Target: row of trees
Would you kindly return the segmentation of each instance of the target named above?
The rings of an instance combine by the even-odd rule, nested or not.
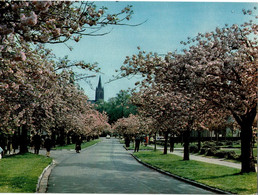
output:
[[[233,116],[241,131],[241,148],[242,172],[255,172],[255,167],[253,159],[252,139],[253,135],[252,127],[257,113],[257,51],[258,47],[257,42],[257,23],[250,21],[242,25],[234,25],[230,26],[226,25],[222,28],[216,28],[214,32],[200,33],[194,38],[188,38],[188,41],[182,44],[190,46],[181,53],[175,52],[169,53],[163,57],[155,53],[142,51],[131,57],[127,56],[123,66],[121,68],[122,76],[141,74],[143,78],[142,82],[137,82],[136,85],[140,85],[140,90],[133,95],[133,103],[139,107],[139,113],[145,117],[151,117],[155,129],[159,131],[163,131],[166,138],[169,133],[173,134],[182,133],[184,137],[184,159],[189,161],[189,141],[190,131],[205,128],[213,124],[223,123],[229,116]],[[253,14],[249,10],[248,14]]]
[[[27,152],[28,136],[31,131],[36,131],[45,132],[62,136],[69,132],[73,132],[77,134],[90,135],[99,134],[104,128],[109,128],[107,115],[99,113],[91,105],[87,103],[87,96],[75,85],[73,72],[67,68],[67,61],[56,62],[52,57],[51,51],[45,48],[43,44],[48,43],[63,43],[69,40],[79,41],[82,36],[99,35],[106,34],[102,29],[108,25],[119,25],[125,20],[129,20],[132,14],[131,6],[123,8],[119,13],[111,14],[107,13],[107,8],[103,7],[99,8],[92,2],[50,1],[0,1],[0,112],[1,116],[0,121],[0,136],[17,133],[20,134],[20,153]],[[73,65],[89,70],[96,69],[95,65],[87,64],[83,62],[79,62]]]

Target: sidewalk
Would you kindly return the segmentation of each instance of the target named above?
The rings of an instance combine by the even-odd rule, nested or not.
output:
[[[212,158],[204,157],[198,155],[190,154],[190,160],[194,160],[208,163],[220,165],[231,167],[239,169],[241,169],[241,163],[235,163],[226,161],[223,159]],[[177,155],[183,157],[183,149],[178,149],[180,148],[176,149],[175,149],[173,153],[169,152],[169,153]]]
[[[213,158],[203,157],[198,155],[192,154],[190,154],[190,160],[194,160],[208,163],[215,164],[219,165],[226,166],[234,168],[241,169],[241,163],[235,163],[226,161],[223,159]],[[174,152],[171,153],[168,147],[168,154],[172,154],[177,155],[183,157],[183,148],[176,148],[175,147]],[[159,146],[157,146],[157,150],[163,150],[163,148]],[[153,147],[155,146],[151,145],[149,146]],[[256,169],[257,171],[257,166]]]

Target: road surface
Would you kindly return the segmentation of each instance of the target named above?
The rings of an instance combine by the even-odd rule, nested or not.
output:
[[[49,179],[48,188],[47,193],[96,193],[127,194],[131,193],[138,194],[211,194],[211,192],[199,188],[152,170],[137,162],[122,146],[117,139],[112,138],[110,139],[103,139],[103,141],[92,147],[83,150],[78,155],[74,150],[70,151],[54,151],[51,153],[58,165],[53,169]]]

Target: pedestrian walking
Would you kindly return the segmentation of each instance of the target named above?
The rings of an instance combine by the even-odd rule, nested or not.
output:
[[[135,140],[135,148],[134,152],[138,152],[139,151],[140,143],[141,140],[139,136],[137,136]]]
[[[44,145],[46,149],[46,156],[49,157],[50,157],[50,151],[52,146],[52,142],[50,138],[48,137],[50,136],[46,136],[46,138],[44,144]]]
[[[82,140],[81,141],[81,137],[79,137],[76,139],[75,148],[76,152],[79,153],[80,153]]]
[[[130,147],[130,140],[129,136],[126,136],[125,139],[125,143],[126,147]]]
[[[41,137],[37,131],[36,133],[33,137],[34,151],[35,154],[39,154],[39,151],[41,143]]]

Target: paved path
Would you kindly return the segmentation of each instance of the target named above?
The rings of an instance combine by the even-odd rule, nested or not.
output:
[[[122,194],[126,193],[143,194],[212,194],[210,192],[175,179],[148,168],[139,163],[131,156],[129,152],[124,149],[117,139],[103,139],[103,141],[92,147],[84,150],[79,154],[77,154],[73,151],[53,151],[51,154],[54,158],[57,164],[57,166],[53,169],[49,179],[48,189],[47,193],[110,193],[115,194],[117,193]]]
[[[223,159],[215,158],[203,157],[198,155],[190,154],[190,160],[194,160],[208,163],[220,165],[231,167],[239,169],[241,169],[241,164],[239,163],[235,163],[226,161]],[[177,155],[183,157],[183,148],[176,148],[175,147],[174,152],[171,153],[168,147],[168,153]],[[163,148],[161,147],[157,147],[158,150],[163,150]]]
[[[203,157],[199,155],[194,154],[190,154],[190,160],[194,160],[208,163],[220,165],[234,168],[241,169],[241,163],[236,163],[223,160],[225,159],[207,157]],[[174,152],[170,152],[168,147],[168,153],[177,155],[183,157],[183,148],[176,148],[175,147]],[[159,150],[163,150],[163,148],[159,146],[156,148]],[[256,172],[257,170],[257,163],[256,165]]]

